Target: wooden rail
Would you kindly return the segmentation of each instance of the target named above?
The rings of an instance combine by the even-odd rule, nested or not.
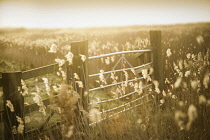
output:
[[[53,64],[41,67],[26,71],[22,72],[22,79],[25,80],[36,77],[47,74],[52,73],[59,70],[59,65],[60,64],[56,63],[54,64]],[[61,67],[65,67],[63,68],[67,67],[68,64],[66,63]]]
[[[25,80],[36,77],[51,73],[55,72],[59,70],[59,65],[58,63],[54,63],[54,64],[47,65],[42,67],[37,68],[25,71],[22,72],[22,74],[21,79]],[[3,85],[3,78],[0,78],[0,87],[4,86]],[[66,62],[62,67],[62,68],[66,68],[68,67],[68,63]],[[0,73],[0,77],[2,77],[2,73]]]
[[[25,105],[24,108],[24,114],[27,114],[31,112],[35,111],[39,109],[39,106],[35,103],[31,103],[33,104]],[[50,105],[50,100],[55,98],[58,96],[55,96],[50,99],[49,98],[42,100],[42,101],[45,106]],[[0,123],[3,122],[3,116],[4,110],[0,110]]]

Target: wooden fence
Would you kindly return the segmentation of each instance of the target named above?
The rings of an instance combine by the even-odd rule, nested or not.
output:
[[[155,72],[151,75],[153,80],[157,80],[160,84],[160,89],[163,90],[163,69],[162,60],[161,35],[161,31],[150,31],[150,41],[152,49],[144,50],[125,51],[96,56],[88,56],[88,41],[76,42],[71,43],[71,51],[74,55],[73,60],[73,65],[70,65],[67,63],[62,67],[66,69],[67,77],[67,83],[72,85],[75,91],[77,91],[80,95],[79,107],[81,107],[86,110],[90,107],[93,102],[89,101],[89,97],[84,95],[85,92],[90,92],[121,84],[126,81],[121,81],[117,83],[113,84],[103,85],[103,87],[97,87],[89,89],[88,81],[90,77],[99,76],[99,73],[89,75],[88,70],[88,64],[91,60],[110,56],[115,55],[119,55],[131,53],[135,53],[137,58],[144,63],[136,67],[125,68],[114,70],[107,71],[102,74],[109,75],[113,72],[120,72],[129,70],[134,69],[137,74],[143,69],[153,67]],[[2,73],[2,78],[0,78],[0,86],[3,86],[3,105],[4,109],[0,113],[0,120],[4,122],[4,135],[5,139],[24,139],[24,135],[28,132],[24,132],[23,134],[14,134],[13,136],[12,129],[13,126],[19,126],[16,117],[17,115],[24,120],[24,111],[27,112],[31,106],[36,106],[35,104],[26,106],[24,106],[24,98],[21,94],[19,88],[21,85],[21,79],[25,80],[46,74],[58,71],[59,66],[58,63],[38,68],[26,71],[20,72]],[[108,119],[120,113],[128,111],[133,109],[142,105],[143,103],[133,104],[140,100],[149,96],[149,94],[145,94],[140,97],[134,99],[130,101],[125,104],[120,105],[114,108],[110,108],[104,111],[101,111],[100,114],[114,112],[114,113],[99,120],[94,122],[91,122],[87,125],[91,126],[95,124]],[[96,104],[108,103],[123,99],[133,95],[138,91],[134,91],[116,98],[96,102]],[[73,77],[73,73],[77,73],[85,88],[80,88]],[[6,105],[9,99],[14,106],[14,112],[11,112],[7,105]],[[85,55],[88,59],[83,62],[80,55]],[[145,86],[141,89],[145,89],[153,85],[151,83]],[[141,80],[144,78],[142,76],[138,76],[137,80]],[[49,104],[49,99],[43,101],[44,103]],[[125,109],[126,105],[134,105],[130,107]],[[80,121],[82,116],[78,116],[78,121]],[[131,82],[137,79],[132,79],[128,81]],[[145,103],[151,101],[149,98]],[[123,61],[127,60],[122,56]],[[80,111],[80,108],[77,109]],[[150,60],[150,62],[146,61]]]

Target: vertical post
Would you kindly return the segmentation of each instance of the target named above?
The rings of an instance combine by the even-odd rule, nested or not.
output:
[[[66,79],[67,85],[70,85],[71,81],[73,78],[71,76],[71,68],[68,63],[68,62],[65,63],[66,73]],[[69,51],[72,51],[70,49],[69,47]]]
[[[88,84],[88,70],[87,66],[88,62],[88,41],[84,41],[80,42],[75,42],[71,43],[71,51],[73,54],[74,55],[73,59],[72,72],[72,76],[75,73],[77,73],[80,79],[80,80],[83,84],[84,88],[81,88],[77,85],[79,84],[74,83],[75,90],[81,95],[82,99],[84,99],[86,100],[82,100],[84,109],[87,109],[88,100],[86,99],[84,98],[87,97],[83,94],[86,92],[88,92],[89,89]],[[83,62],[80,55],[84,55],[86,58],[87,59]],[[73,82],[75,80],[74,78]]]
[[[89,104],[88,93],[89,89],[88,82],[88,40],[80,42],[75,42],[71,43],[71,52],[72,52],[74,56],[73,56],[72,75],[75,73],[80,77],[79,81],[81,81],[83,85],[83,88],[82,88],[78,86],[78,83],[76,83],[77,80],[72,77],[74,89],[76,91],[80,94],[80,98],[78,104],[78,120],[77,124],[80,125],[78,129],[83,132],[87,130],[88,129],[86,129],[89,124],[88,125],[88,120],[84,118],[84,115],[82,111],[83,110],[88,112],[88,102]],[[82,56],[80,55],[84,55],[86,58],[86,60],[84,61],[82,60]],[[87,135],[87,132],[86,133]]]
[[[161,31],[150,31],[150,41],[153,52],[153,60],[154,76],[154,80],[157,80],[159,83],[159,88],[162,92],[163,88],[163,78],[164,80],[163,73],[163,60],[162,55],[163,55],[162,51],[161,38]]]
[[[24,99],[20,92],[21,84],[21,80],[22,72],[16,72],[12,73],[2,73],[3,87],[3,98],[4,116],[3,114],[4,122],[4,136],[5,140],[7,139],[22,140],[24,139],[24,130],[22,134],[14,131],[16,127],[16,131],[19,125],[19,123],[17,120],[16,116],[20,117],[22,120],[23,122],[24,120]],[[7,103],[9,100],[12,104],[14,108],[14,111],[11,110],[7,105]]]
[[[71,77],[70,70],[70,66],[68,64],[64,64],[66,65],[66,76],[67,74],[66,81],[69,86],[70,84],[70,82],[72,78]]]

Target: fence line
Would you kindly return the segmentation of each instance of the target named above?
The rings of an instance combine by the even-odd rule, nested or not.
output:
[[[71,66],[71,72],[69,66],[65,64],[63,67],[65,67],[67,72],[67,84],[72,76],[73,81],[71,81],[75,91],[79,93],[81,98],[79,100],[77,110],[78,120],[77,124],[81,124],[82,118],[81,113],[78,106],[82,106],[86,110],[88,110],[88,106],[94,104],[107,103],[113,101],[119,100],[132,95],[139,92],[138,91],[134,91],[124,95],[117,98],[109,99],[93,103],[89,103],[89,99],[84,95],[85,91],[93,91],[112,86],[121,84],[126,81],[124,81],[113,84],[106,85],[106,86],[89,89],[88,84],[88,77],[99,76],[100,73],[88,75],[87,66],[88,61],[82,62],[80,54],[85,55],[89,60],[117,55],[123,54],[134,53],[146,54],[144,59],[147,60],[147,53],[151,53],[152,58],[152,62],[147,62],[144,64],[136,67],[128,68],[124,68],[117,70],[107,71],[102,74],[109,74],[113,72],[121,72],[127,70],[137,69],[142,68],[149,68],[146,66],[154,66],[155,71],[152,79],[157,80],[160,84],[161,90],[163,86],[163,71],[162,60],[161,37],[161,31],[150,31],[150,40],[152,49],[143,50],[139,50],[125,51],[106,54],[95,56],[88,57],[88,45],[87,41],[77,42],[71,43],[72,48],[72,52],[74,55],[73,60],[73,64],[75,64]],[[0,86],[3,86],[4,106],[4,112],[8,112],[4,116],[4,120],[5,126],[9,126],[5,131],[5,138],[11,139],[12,127],[18,125],[17,121],[12,123],[11,125],[9,121],[7,121],[17,117],[13,114],[21,114],[20,117],[24,119],[23,112],[24,105],[23,101],[23,97],[17,89],[22,84],[20,83],[21,79],[25,80],[28,79],[50,73],[54,72],[59,70],[59,64],[56,63],[42,67],[31,70],[21,72],[9,73],[2,73],[2,78],[0,78]],[[91,126],[100,122],[106,120],[115,116],[116,115],[133,109],[151,101],[152,99],[142,103],[138,104],[110,115],[107,117],[92,123],[88,124],[82,124],[85,125]],[[139,101],[150,94],[147,94],[140,97],[129,102],[114,108],[108,109],[104,112],[100,112],[101,114],[113,111],[126,106],[130,104]],[[8,113],[9,109],[6,105],[6,100],[11,100],[13,104],[17,104],[20,108],[19,110],[15,108],[15,113]],[[84,85],[83,89],[79,88],[75,81],[73,77],[73,73],[77,73],[81,80]],[[24,139],[24,134],[18,134],[16,138]],[[129,80],[127,81],[130,82],[143,79],[143,77],[138,78]],[[142,88],[142,90],[152,86],[152,84],[148,84]],[[79,131],[84,131],[78,126],[76,126]],[[138,55],[137,58],[140,58],[144,55]],[[157,99],[155,95],[155,100]]]

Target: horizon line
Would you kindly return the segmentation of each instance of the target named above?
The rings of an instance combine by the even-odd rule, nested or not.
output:
[[[199,21],[195,22],[184,22],[174,23],[158,24],[140,24],[124,25],[116,25],[110,26],[112,25],[104,26],[95,26],[79,27],[30,27],[18,26],[20,27],[10,26],[0,27],[0,29],[90,29],[105,28],[116,28],[127,27],[142,26],[171,26],[180,25],[195,24],[207,24],[209,23],[210,25],[210,21]]]

